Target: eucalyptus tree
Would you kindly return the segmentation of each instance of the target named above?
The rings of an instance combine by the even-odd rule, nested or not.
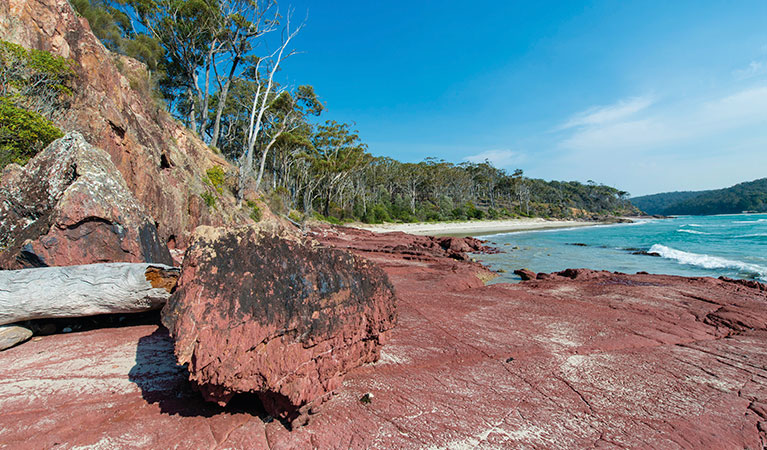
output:
[[[244,152],[239,161],[239,192],[243,191],[247,179],[254,176],[254,161],[257,143],[261,142],[259,167],[255,187],[256,192],[260,187],[267,157],[269,151],[281,134],[289,130],[296,125],[298,114],[289,114],[275,120],[271,120],[267,113],[272,107],[274,102],[285,102],[285,88],[278,86],[275,82],[274,77],[284,60],[296,52],[289,48],[291,42],[303,27],[303,23],[291,29],[291,15],[288,13],[282,35],[281,42],[273,52],[267,56],[257,60],[253,69],[253,73],[256,84],[256,91],[253,97],[247,132],[247,140]],[[272,133],[264,140],[263,132],[270,127]],[[295,98],[299,98],[301,94],[300,88]]]
[[[318,126],[313,138],[312,167],[313,176],[318,182],[319,193],[322,197],[324,215],[328,216],[332,199],[336,196],[344,194],[347,187],[345,183],[355,171],[361,169],[373,159],[366,151],[367,147],[360,139],[356,131],[352,131],[349,124],[332,121],[327,121],[323,124]]]

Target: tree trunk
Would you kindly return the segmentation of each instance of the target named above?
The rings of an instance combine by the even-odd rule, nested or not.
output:
[[[215,119],[214,119],[212,136],[210,145],[213,147],[217,147],[220,133],[220,125],[221,119],[228,95],[228,92],[233,78],[240,60],[239,55],[233,60],[228,77],[221,90],[219,95]]]
[[[0,325],[33,319],[61,317],[80,317],[100,314],[140,312],[160,308],[169,297],[179,275],[179,269],[160,264],[138,263],[107,263],[62,267],[49,267],[0,272]]]

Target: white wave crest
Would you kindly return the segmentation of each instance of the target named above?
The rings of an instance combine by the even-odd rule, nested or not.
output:
[[[741,224],[758,223],[762,223],[767,222],[767,219],[763,218],[759,218],[761,219],[751,220],[743,220],[733,221],[730,223],[737,224]]]
[[[683,229],[678,229],[677,232],[682,232],[691,234],[704,235],[710,235],[711,233],[704,232],[700,231]]]
[[[699,254],[677,250],[657,243],[650,248],[649,252],[658,254],[664,258],[675,260],[680,263],[700,267],[707,269],[734,269],[761,279],[767,282],[767,267],[757,265],[704,254]]]
[[[766,237],[767,235],[767,233],[752,233],[754,234],[749,234],[739,235],[735,236],[735,238],[739,238],[758,237]]]

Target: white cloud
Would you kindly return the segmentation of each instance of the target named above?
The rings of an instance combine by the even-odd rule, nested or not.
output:
[[[764,62],[758,61],[751,61],[747,67],[742,69],[737,69],[732,72],[733,76],[737,79],[741,80],[749,78],[766,73],[767,73],[767,66]]]
[[[636,97],[618,101],[613,105],[593,107],[574,115],[557,129],[561,130],[578,127],[599,125],[614,122],[628,117],[651,106],[654,102],[653,98],[649,96],[643,97]]]
[[[701,97],[674,102],[668,101],[655,103],[652,108],[633,115],[629,114],[620,119],[598,123],[594,122],[563,130],[558,134],[559,140],[546,162],[545,176],[566,179],[592,179],[624,189],[636,195],[667,190],[704,189],[727,186],[739,182],[764,176],[763,154],[767,144],[767,84],[755,85],[715,96]]]
[[[488,159],[496,168],[508,168],[520,162],[520,156],[515,152],[511,150],[488,150],[478,154],[465,157],[464,160],[475,163],[481,163]]]
[[[700,101],[684,104],[672,104],[657,108],[654,114],[646,115],[640,119],[628,120],[615,120],[604,123],[593,123],[574,130],[560,142],[562,147],[568,149],[596,151],[604,150],[617,151],[623,149],[650,150],[656,148],[694,141],[767,121],[767,85],[747,89],[722,97],[706,101]]]

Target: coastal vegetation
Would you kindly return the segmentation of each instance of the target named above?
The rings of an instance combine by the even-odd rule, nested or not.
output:
[[[724,189],[700,191],[670,192],[632,198],[631,203],[649,214],[676,215],[698,215],[731,214],[746,212],[767,212],[767,177],[749,182],[740,183]]]
[[[65,107],[72,93],[71,83],[74,77],[71,61],[40,50],[30,49],[5,41],[0,41],[0,169],[11,163],[23,164],[54,140],[63,136],[63,132],[51,122]]]
[[[315,218],[332,222],[361,221],[371,223],[458,220],[515,217],[591,218],[637,213],[624,191],[595,183],[563,182],[528,178],[519,169],[509,173],[492,165],[489,161],[456,163],[430,158],[418,163],[407,163],[372,155],[353,124],[321,119],[325,106],[311,85],[293,86],[280,84],[278,75],[285,59],[295,55],[291,42],[304,25],[295,21],[291,13],[281,14],[274,1],[209,0],[74,0],[73,5],[80,15],[88,19],[94,32],[109,50],[136,58],[146,64],[152,79],[151,85],[170,113],[236,166],[238,173],[226,175],[238,181],[227,184],[241,204],[247,185],[261,191],[272,209],[295,219]],[[224,173],[207,178],[221,193]],[[210,208],[216,205],[211,194],[204,201]]]

